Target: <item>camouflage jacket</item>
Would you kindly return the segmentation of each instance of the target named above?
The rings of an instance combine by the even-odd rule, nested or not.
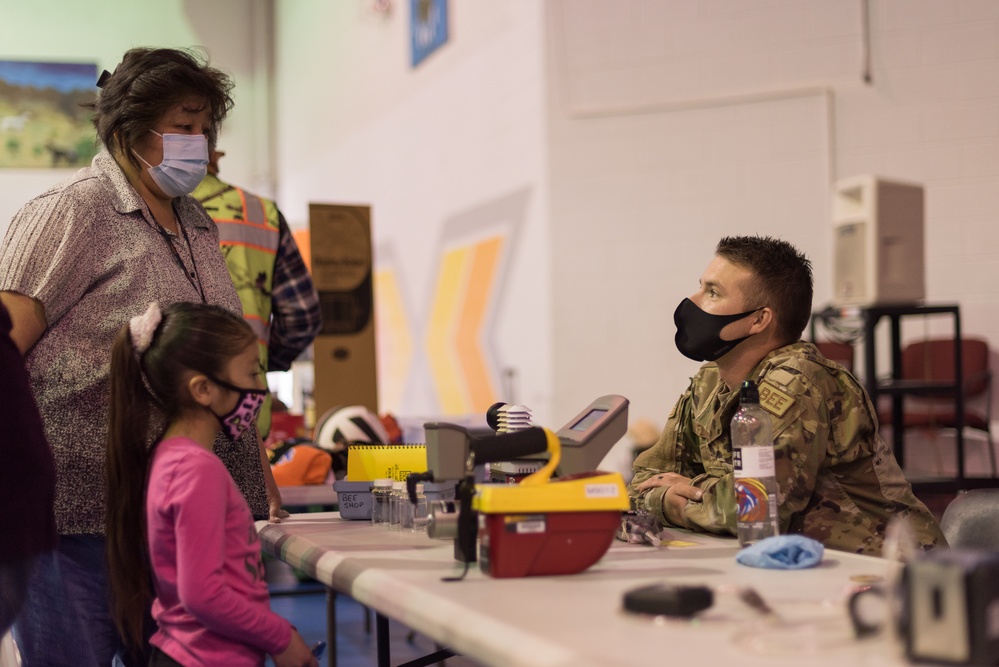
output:
[[[800,342],[772,351],[748,376],[759,385],[761,405],[772,415],[781,533],[803,533],[830,548],[879,556],[888,522],[895,516],[903,519],[924,549],[947,544],[931,513],[914,495],[890,449],[878,434],[875,411],[865,390],[847,370],[823,357],[812,344]],[[716,363],[704,364],[671,412],[659,441],[636,458],[629,494],[667,525],[662,505],[665,486],[640,494],[635,490],[639,483],[660,472],[676,472],[692,479],[692,484],[703,491],[702,501],[688,501],[684,515],[692,525],[704,531],[735,534],[735,497],[729,423],[738,405],[738,391],[731,391],[720,378]]]

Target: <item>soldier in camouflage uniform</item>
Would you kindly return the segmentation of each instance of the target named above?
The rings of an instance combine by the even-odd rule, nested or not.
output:
[[[914,495],[893,455],[878,433],[874,408],[866,392],[849,371],[823,357],[813,345],[798,340],[811,312],[812,284],[810,262],[788,243],[767,237],[722,238],[713,261],[701,280],[701,290],[676,308],[677,346],[687,357],[710,362],[703,365],[673,409],[659,441],[635,460],[635,477],[628,488],[637,505],[650,511],[661,523],[724,534],[736,534],[736,507],[729,423],[738,406],[738,388],[743,380],[752,379],[759,385],[761,406],[772,414],[781,533],[803,533],[830,548],[879,556],[889,520],[896,517],[904,521],[924,550],[947,543],[928,509]]]

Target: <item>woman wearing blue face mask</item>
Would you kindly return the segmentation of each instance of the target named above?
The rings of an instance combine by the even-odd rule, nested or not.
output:
[[[111,620],[105,559],[106,510],[125,501],[104,488],[108,409],[110,352],[116,331],[153,301],[165,305],[183,301],[214,304],[239,314],[241,306],[219,248],[217,227],[189,193],[205,174],[208,142],[214,140],[232,104],[230,78],[191,53],[170,49],[131,49],[112,74],[103,73],[92,119],[104,148],[89,166],[26,204],[13,219],[0,250],[0,298],[14,321],[11,337],[25,357],[34,394],[56,462],[57,478],[55,517],[60,537],[58,550],[37,563],[24,608],[15,625],[15,637],[28,665],[107,665],[123,646]],[[256,518],[278,517],[281,502],[253,427],[235,441],[221,434],[214,445]],[[148,441],[156,439],[161,425],[154,420]]]

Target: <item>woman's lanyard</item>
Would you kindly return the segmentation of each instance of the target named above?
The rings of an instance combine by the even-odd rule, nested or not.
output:
[[[184,226],[175,215],[175,219],[187,246],[190,257],[192,263],[193,271],[189,272],[184,263],[170,236],[164,227],[157,222],[156,226],[167,245],[170,249],[177,264],[186,278],[199,294],[203,304],[207,304],[207,302],[191,245]]]

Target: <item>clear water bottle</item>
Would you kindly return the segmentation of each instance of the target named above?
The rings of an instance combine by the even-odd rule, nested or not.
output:
[[[392,480],[387,478],[374,479],[372,493],[372,504],[371,521],[372,525],[385,526],[389,525],[390,515],[390,500],[392,493]]]
[[[759,393],[755,383],[750,380],[742,383],[739,400],[740,406],[732,419],[730,432],[732,444],[737,511],[737,532],[740,546],[745,546],[779,534],[778,513],[773,440],[770,415],[759,404]]]
[[[406,492],[405,487],[405,482],[399,481],[393,481],[392,486],[392,493],[390,501],[390,511],[389,530],[398,530],[400,527],[400,520],[401,510]]]
[[[416,502],[413,506],[413,520],[411,532],[421,534],[427,534],[427,525],[429,518],[429,507],[427,498],[425,494],[425,488],[423,483],[416,484]]]

